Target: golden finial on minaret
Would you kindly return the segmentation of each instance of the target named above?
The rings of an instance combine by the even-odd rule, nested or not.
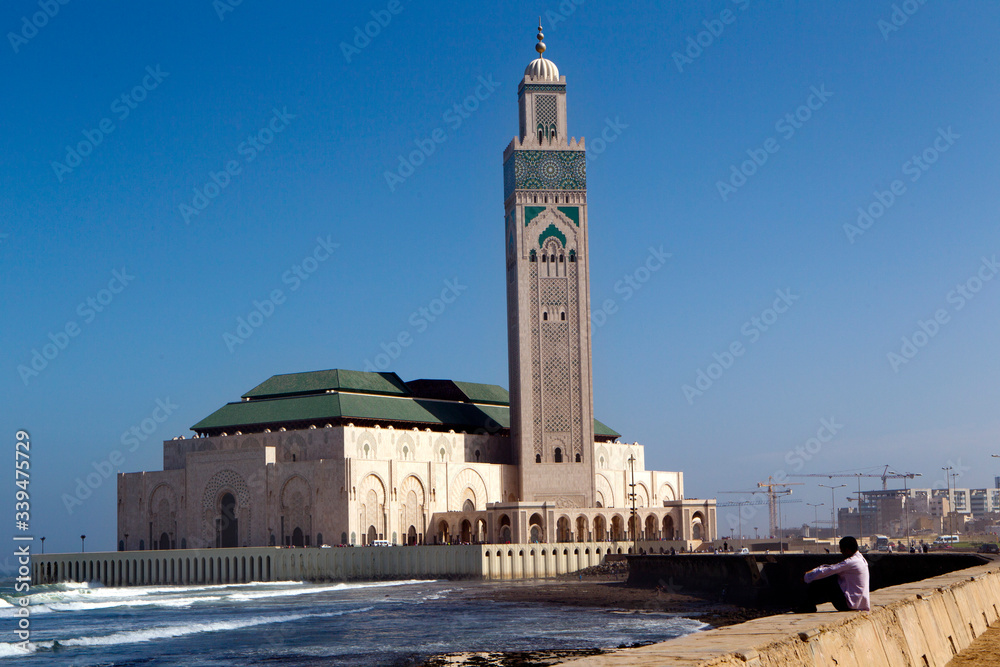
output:
[[[535,48],[538,53],[540,58],[544,58],[544,51],[546,50],[546,46],[543,41],[544,37],[542,30],[541,20],[539,16],[539,24],[537,37],[538,41],[538,44],[536,44]]]

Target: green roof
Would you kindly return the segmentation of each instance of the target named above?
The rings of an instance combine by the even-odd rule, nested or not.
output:
[[[409,395],[410,391],[402,380],[393,372],[379,373],[334,369],[333,370],[306,372],[273,376],[244,395],[243,398],[256,398],[317,393],[332,390],[354,391],[364,393],[399,395]]]
[[[493,433],[510,428],[509,392],[497,385],[439,380],[417,380],[406,384],[394,373],[373,373],[339,370],[328,370],[273,376],[243,396],[244,400],[227,404],[192,427],[196,432],[251,431],[268,427],[302,427],[307,424],[339,423],[358,420],[432,426],[460,431]],[[617,438],[620,434],[594,419],[595,436]]]
[[[507,390],[497,385],[482,384],[457,381],[453,383],[467,396],[470,401],[477,403],[494,403],[506,406],[509,405],[509,394]]]

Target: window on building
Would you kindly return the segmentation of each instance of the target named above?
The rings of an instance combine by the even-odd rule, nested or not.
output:
[[[541,463],[541,458],[540,454],[536,454],[535,458],[535,462],[537,463]]]
[[[581,456],[578,452],[575,456],[575,462],[580,463],[581,461]]]
[[[556,463],[560,463],[563,461],[561,448],[556,447],[554,453],[554,460]]]

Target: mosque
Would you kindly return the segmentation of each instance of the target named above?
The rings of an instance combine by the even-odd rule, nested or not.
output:
[[[689,549],[716,538],[715,500],[684,499],[683,473],[646,470],[643,445],[620,442],[620,434],[593,417],[585,140],[568,138],[566,79],[545,55],[540,27],[535,59],[527,67],[518,88],[519,132],[503,153],[509,372],[509,392],[500,386],[439,379],[402,380],[395,373],[334,370],[275,375],[191,427],[196,435],[163,442],[163,471],[118,474],[118,550],[271,546],[648,541]]]

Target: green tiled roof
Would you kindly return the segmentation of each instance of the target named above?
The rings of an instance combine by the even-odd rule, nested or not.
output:
[[[607,436],[616,438],[622,435],[595,418],[594,421],[594,429],[595,435]]]
[[[509,406],[509,394],[507,390],[497,385],[462,382],[457,381],[453,383],[467,396],[470,401],[477,403],[493,403],[506,406]]]
[[[334,369],[333,370],[306,372],[273,376],[242,396],[246,398],[256,398],[315,393],[331,390],[339,390],[392,395],[406,395],[410,393],[405,384],[396,374],[391,372],[379,373]]]
[[[444,380],[419,380],[406,385],[395,373],[370,373],[355,371],[330,370],[273,376],[243,396],[245,400],[227,404],[192,427],[196,432],[253,431],[268,427],[302,427],[306,424],[340,423],[353,420],[396,423],[412,426],[447,428],[459,431],[492,433],[509,428],[509,393],[500,386]],[[595,436],[615,438],[621,435],[595,419]]]

